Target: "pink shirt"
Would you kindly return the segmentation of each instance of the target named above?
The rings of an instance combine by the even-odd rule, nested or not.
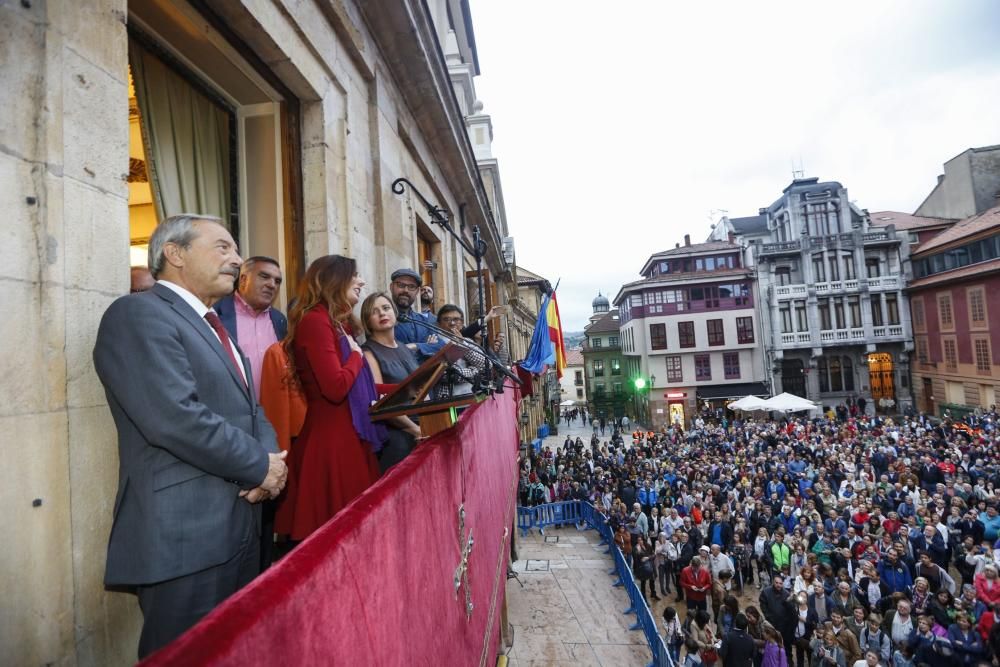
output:
[[[263,361],[266,350],[277,340],[270,314],[270,307],[259,313],[248,305],[238,292],[234,296],[234,308],[236,316],[237,339],[240,347],[250,360],[255,396],[259,399],[261,376]]]

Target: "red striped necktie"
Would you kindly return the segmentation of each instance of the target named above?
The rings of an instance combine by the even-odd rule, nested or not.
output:
[[[228,332],[225,329],[217,313],[213,310],[209,310],[204,317],[208,322],[219,337],[220,343],[237,371],[237,375],[241,378],[246,386],[246,381],[240,364],[236,357],[232,346],[229,342]]]

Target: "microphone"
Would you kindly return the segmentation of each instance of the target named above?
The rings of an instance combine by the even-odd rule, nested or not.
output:
[[[515,382],[519,387],[522,383],[520,378],[500,363],[496,356],[485,348],[473,341],[456,335],[449,331],[427,321],[414,319],[410,313],[399,313],[397,317],[397,322],[409,322],[426,327],[442,335],[452,342],[466,349],[474,349],[482,353],[490,367],[498,371],[503,375]],[[498,386],[498,390],[502,392],[502,383]]]

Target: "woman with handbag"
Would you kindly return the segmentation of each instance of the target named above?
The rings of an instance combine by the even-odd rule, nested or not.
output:
[[[675,608],[668,606],[663,610],[663,616],[664,642],[670,655],[673,664],[677,666],[680,662],[680,649],[685,640],[685,634]]]
[[[710,617],[707,611],[699,609],[695,614],[693,621],[690,625],[688,636],[685,642],[687,653],[686,664],[690,667],[698,665],[702,667],[713,667],[718,660],[717,647],[715,637],[710,625]]]
[[[633,556],[633,561],[635,565],[635,576],[639,580],[640,590],[645,598],[657,601],[661,598],[656,594],[655,581],[655,552],[651,545],[648,545],[644,537],[641,535],[637,538],[637,542]],[[647,584],[650,589],[650,593],[648,596],[646,592]]]

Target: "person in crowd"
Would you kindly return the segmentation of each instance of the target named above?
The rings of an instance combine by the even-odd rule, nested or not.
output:
[[[259,526],[261,500],[277,497],[287,482],[286,452],[279,453],[275,433],[257,406],[249,367],[211,306],[232,291],[241,261],[233,237],[218,217],[180,214],[166,219],[154,231],[149,242],[149,267],[156,284],[147,291],[117,298],[102,316],[93,353],[94,364],[118,432],[120,471],[106,562],[105,585],[135,588],[144,620],[137,653],[141,659],[171,642],[257,575],[260,565]]]
[[[432,313],[426,313],[414,308],[422,282],[421,274],[410,268],[400,268],[391,273],[389,290],[397,310],[397,323],[395,334],[397,340],[415,352],[421,361],[435,353],[439,346],[436,332],[424,323],[435,324],[436,316]]]
[[[373,484],[380,477],[377,456],[387,437],[385,427],[371,421],[368,409],[377,396],[372,372],[354,336],[362,329],[352,310],[359,302],[365,282],[358,272],[355,259],[328,254],[313,260],[299,284],[295,302],[289,314],[289,329],[284,344],[294,374],[288,380],[300,384],[308,405],[305,423],[292,451],[293,473],[290,477],[286,497],[278,508],[278,532],[286,532],[294,542],[306,538]]]
[[[781,635],[783,639],[783,645],[791,646],[793,634],[793,620],[791,607],[787,603],[788,594],[784,585],[784,577],[780,574],[775,574],[772,578],[770,587],[762,590],[759,597],[759,605],[764,617]]]
[[[375,384],[386,393],[407,378],[419,366],[415,353],[405,345],[398,342],[395,337],[396,317],[395,305],[388,294],[383,291],[368,295],[362,304],[360,314],[366,337],[362,350],[371,370]],[[380,470],[383,474],[391,467],[404,459],[412,450],[414,445],[421,437],[420,427],[409,416],[399,416],[387,421],[388,438],[378,457]]]
[[[284,314],[272,306],[278,295],[283,278],[280,266],[275,259],[264,256],[255,256],[243,261],[235,291],[217,302],[213,306],[231,339],[236,342],[250,362],[252,380],[256,394],[262,404],[273,399],[270,395],[265,399],[262,390],[264,360],[268,350],[285,337],[287,330],[287,320]],[[276,501],[266,500],[262,506],[261,547],[261,570],[270,566],[273,554]]]
[[[639,582],[642,594],[648,600],[659,601],[660,597],[656,594],[655,567],[655,555],[654,548],[646,540],[646,536],[640,535],[633,550],[634,573]]]
[[[683,568],[680,577],[680,585],[683,590],[689,613],[698,610],[707,610],[706,598],[711,590],[711,578],[709,572],[702,565],[702,560],[700,556],[694,556],[687,567]]]
[[[480,351],[470,346],[465,355],[451,365],[435,389],[435,398],[440,400],[452,396],[458,396],[472,393],[477,378],[484,370],[486,363],[486,359]],[[446,304],[439,309],[437,316],[437,325],[450,333],[456,338],[462,338],[462,330],[464,323],[464,313],[461,308],[453,304]],[[648,524],[643,533],[648,534]]]
[[[689,626],[688,635],[689,647],[688,645],[689,666],[700,664],[704,667],[713,667],[717,661],[717,651],[715,635],[710,623],[711,617],[705,609],[697,609],[693,615],[693,621]],[[691,659],[692,654],[698,658],[697,662]]]
[[[794,653],[796,667],[806,667],[811,651],[810,645],[819,620],[815,610],[809,603],[809,596],[806,591],[799,591],[792,599],[792,612],[794,625],[793,634],[793,644],[788,649],[789,654]]]
[[[229,335],[237,344],[250,361],[255,389],[259,396],[264,354],[269,347],[284,338],[287,332],[287,318],[272,305],[278,296],[283,279],[281,268],[276,260],[263,256],[256,256],[248,259],[242,264],[236,289],[232,294],[219,300],[214,307]]]
[[[958,664],[965,665],[977,665],[984,656],[984,646],[980,635],[973,626],[973,619],[967,613],[957,613],[954,623],[948,627],[946,638],[950,641],[953,652],[953,659],[957,659]]]
[[[861,657],[861,650],[857,637],[845,623],[845,619],[835,607],[831,613],[830,624],[828,634],[832,633],[834,640],[844,652],[845,658],[848,664],[852,664]]]
[[[764,632],[765,641],[763,653],[762,667],[786,667],[789,663],[781,634],[773,627],[765,627]]]
[[[130,293],[133,294],[151,290],[156,281],[147,267],[143,266],[134,266],[130,268]]]
[[[882,630],[882,618],[878,613],[872,612],[867,615],[866,620],[866,625],[860,632],[858,636],[859,644],[864,651],[874,651],[877,655],[879,660],[884,664],[888,664],[891,658],[891,647],[892,643],[888,634]]]
[[[748,633],[749,620],[744,613],[737,613],[734,619],[732,630],[724,634],[720,632],[722,642],[719,652],[723,667],[753,667],[756,654],[756,648],[754,640]]]
[[[666,532],[660,532],[655,546],[655,561],[657,577],[660,589],[660,594],[664,597],[670,596],[670,584],[672,572],[672,568],[678,557],[677,542],[668,538]]]

